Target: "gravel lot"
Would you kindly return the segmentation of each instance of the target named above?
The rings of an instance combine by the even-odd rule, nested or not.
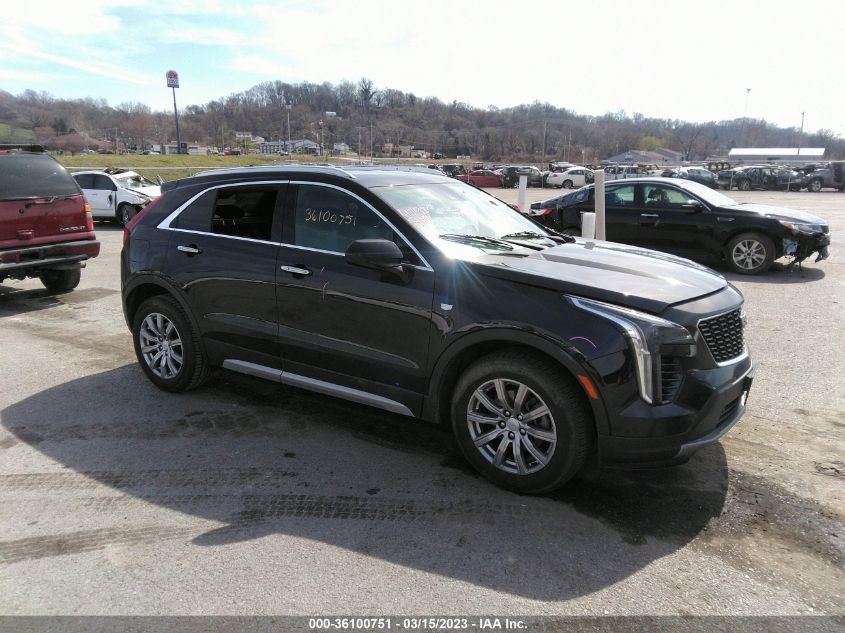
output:
[[[845,254],[838,241],[845,233],[845,194],[732,193],[742,201],[767,202],[811,211],[831,220],[831,259],[750,279],[725,273],[746,295],[751,350],[758,367],[746,417],[721,443],[707,448],[682,467],[651,471],[589,470],[555,496],[525,497],[499,490],[469,471],[444,431],[383,412],[222,371],[195,393],[171,396],[154,388],[138,369],[120,307],[118,258],[122,231],[106,224],[97,225],[104,252],[87,267],[77,291],[53,298],[36,282],[5,282],[0,288],[0,614],[497,614],[501,615],[706,614],[845,614],[845,457],[842,440],[845,423]],[[529,201],[551,197],[558,192],[530,189]],[[516,201],[516,190],[490,190],[507,201]]]

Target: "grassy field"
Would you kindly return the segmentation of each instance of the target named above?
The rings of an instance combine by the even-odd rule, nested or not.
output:
[[[120,155],[84,154],[75,156],[63,155],[54,157],[72,172],[84,169],[101,169],[109,167],[131,169],[153,180],[159,175],[165,180],[172,180],[192,175],[208,169],[269,165],[285,162],[282,157],[276,156],[249,155],[235,156],[156,155],[124,154]],[[296,157],[295,162],[301,163],[306,162],[317,163],[316,157]]]

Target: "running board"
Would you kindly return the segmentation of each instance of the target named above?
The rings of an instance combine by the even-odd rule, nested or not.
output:
[[[371,406],[397,414],[414,417],[412,412],[405,405],[390,399],[364,391],[279,370],[257,364],[239,360],[227,359],[222,364],[223,368],[240,373],[265,379],[358,403]]]

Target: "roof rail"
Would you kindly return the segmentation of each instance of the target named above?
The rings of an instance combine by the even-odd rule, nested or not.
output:
[[[197,172],[196,176],[220,173],[229,173],[247,170],[256,171],[303,171],[321,173],[339,173],[350,179],[356,179],[355,175],[342,168],[330,165],[319,165],[296,163],[279,163],[271,165],[256,165],[241,167],[231,167],[210,169]]]
[[[43,153],[45,150],[43,146],[39,144],[0,144],[0,150],[19,150],[33,152],[38,152]]]

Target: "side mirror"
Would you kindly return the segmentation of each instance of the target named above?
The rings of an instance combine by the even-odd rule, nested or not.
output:
[[[693,212],[701,212],[704,208],[703,204],[699,200],[693,199],[688,199],[686,203],[682,204],[683,208],[691,210]]]
[[[393,241],[382,239],[361,239],[351,243],[345,253],[345,260],[348,264],[376,270],[396,276],[405,284],[409,279],[409,275],[402,265],[403,255],[398,246]]]

